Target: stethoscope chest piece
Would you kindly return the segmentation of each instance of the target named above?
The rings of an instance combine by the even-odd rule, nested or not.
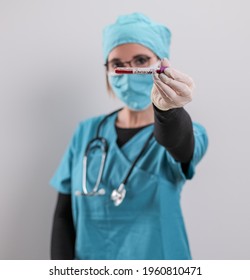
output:
[[[114,189],[111,194],[111,199],[114,203],[115,206],[119,206],[123,201],[125,197],[126,193],[125,185],[123,184],[121,184],[118,189]]]

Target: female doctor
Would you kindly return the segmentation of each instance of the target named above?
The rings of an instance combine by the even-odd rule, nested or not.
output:
[[[183,106],[192,100],[194,83],[190,77],[172,68],[168,60],[171,33],[165,26],[154,22],[139,12],[119,17],[115,23],[106,27],[103,33],[103,50],[107,76],[108,87],[124,104],[123,108],[108,115],[103,115],[88,119],[79,124],[56,172],[50,183],[59,193],[53,224],[51,248],[51,259],[192,259],[180,205],[180,194],[185,181],[193,177],[197,163],[201,160],[207,148],[208,141],[205,129],[200,125],[193,122]],[[115,67],[146,67],[166,69],[161,74],[147,75],[115,75]]]

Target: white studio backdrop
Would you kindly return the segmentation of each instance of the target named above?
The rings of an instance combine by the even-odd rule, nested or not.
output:
[[[92,116],[109,112],[122,105],[108,96],[106,92],[102,52],[102,30],[104,26],[114,21],[118,15],[134,12],[142,12],[155,20],[168,26],[172,32],[171,59],[172,66],[190,75],[196,83],[196,90],[193,102],[186,107],[193,120],[199,122],[205,126],[209,135],[209,148],[206,155],[198,167],[195,178],[185,185],[182,195],[182,207],[189,237],[193,259],[250,259],[250,181],[249,176],[250,138],[249,111],[250,97],[249,82],[250,32],[249,1],[216,0],[204,1],[195,0],[159,1],[122,1],[108,0],[104,1],[62,0],[0,0],[0,120],[1,124],[0,167],[0,259],[49,259],[51,226],[57,195],[48,183],[60,160],[78,122]]]

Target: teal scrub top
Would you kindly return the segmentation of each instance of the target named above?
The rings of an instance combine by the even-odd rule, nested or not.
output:
[[[192,178],[195,172],[195,167],[203,156],[207,148],[208,142],[206,131],[200,124],[193,123],[195,145],[193,157],[186,175],[182,171],[181,164],[175,161],[165,148],[158,143],[153,137],[144,153],[137,163],[130,176],[126,185],[126,197],[120,206],[115,206],[110,199],[111,192],[120,185],[135,158],[154,129],[153,125],[145,127],[119,149],[116,142],[117,136],[115,128],[117,113],[108,118],[101,127],[99,136],[106,137],[109,147],[100,187],[106,189],[106,194],[102,196],[75,196],[76,191],[82,191],[83,157],[87,144],[95,137],[97,128],[104,115],[89,119],[79,124],[55,174],[51,180],[51,185],[59,192],[65,194],[71,194],[73,219],[76,232],[75,253],[75,259],[107,259],[112,260],[133,259],[191,259],[191,255],[180,204],[180,197],[182,188],[186,180]],[[87,187],[90,192],[95,184],[100,165],[101,155],[100,150],[94,150],[89,156],[88,160],[87,181]]]

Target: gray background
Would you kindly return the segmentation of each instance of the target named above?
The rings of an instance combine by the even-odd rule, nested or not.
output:
[[[0,0],[0,120],[1,124],[0,167],[0,259],[48,259],[52,219],[57,193],[49,186],[48,182],[56,168],[78,122],[88,117],[107,112],[119,107],[120,103],[107,96],[105,88],[104,70],[102,56],[101,36],[103,26],[114,21],[118,15],[138,11],[145,13],[153,19],[167,25],[173,33],[171,51],[172,66],[192,76],[196,83],[196,93],[193,102],[186,108],[194,120],[203,124],[207,129],[210,141],[208,152],[198,167],[196,177],[186,185],[182,194],[182,205],[193,256],[196,259],[250,259],[250,213],[249,146],[250,140],[249,107],[250,100],[249,79],[250,22],[248,1],[209,0],[171,1],[130,1],[104,0],[106,1],[54,0]]]

